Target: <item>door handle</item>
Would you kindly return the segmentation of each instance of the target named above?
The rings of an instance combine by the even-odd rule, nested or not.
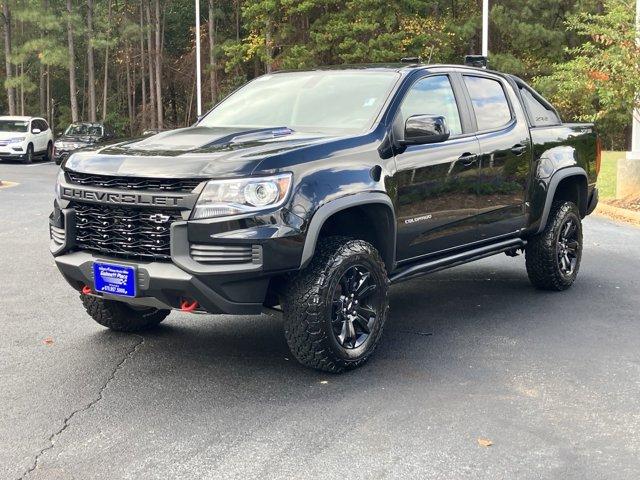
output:
[[[518,156],[523,154],[526,150],[527,148],[525,145],[517,144],[511,148],[511,152],[516,155]]]
[[[460,164],[464,166],[469,166],[477,162],[477,154],[465,153],[459,157],[457,161]]]

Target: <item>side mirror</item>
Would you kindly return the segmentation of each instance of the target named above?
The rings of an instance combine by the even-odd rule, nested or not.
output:
[[[403,145],[417,145],[442,142],[448,139],[450,134],[445,117],[432,115],[415,115],[408,118],[405,124],[404,138]]]
[[[37,134],[41,133],[41,130],[38,128],[33,128],[32,131],[33,134]]]

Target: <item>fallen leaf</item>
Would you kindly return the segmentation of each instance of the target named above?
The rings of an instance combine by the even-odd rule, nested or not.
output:
[[[53,345],[54,341],[51,337],[48,337],[44,339],[43,338],[42,343],[45,345]]]
[[[484,438],[478,438],[478,444],[481,446],[485,447],[489,447],[493,445],[493,443],[491,440]]]

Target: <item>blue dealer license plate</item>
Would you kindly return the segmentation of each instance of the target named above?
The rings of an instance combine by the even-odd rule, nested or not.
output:
[[[95,262],[93,265],[94,281],[95,292],[131,297],[135,297],[136,293],[136,272],[135,267]]]

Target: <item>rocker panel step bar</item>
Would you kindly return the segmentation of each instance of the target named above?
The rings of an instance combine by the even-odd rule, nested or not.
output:
[[[394,272],[390,277],[391,283],[396,283],[410,279],[424,274],[431,273],[449,268],[511,250],[525,247],[527,242],[523,239],[515,238],[487,245],[448,256],[435,259],[430,259],[420,263],[410,265],[402,268]]]

